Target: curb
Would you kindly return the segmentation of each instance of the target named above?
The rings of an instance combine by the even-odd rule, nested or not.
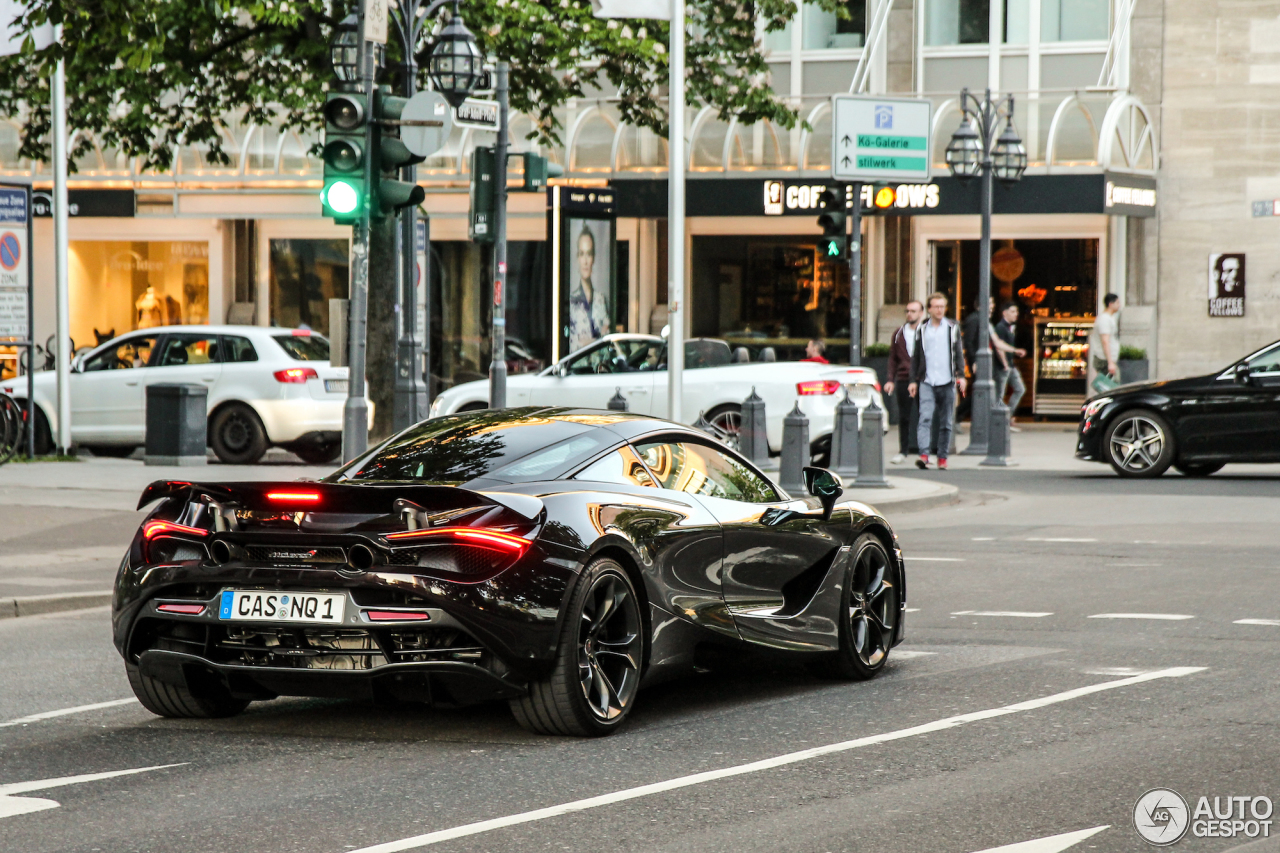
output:
[[[0,598],[0,619],[11,618],[82,609],[111,604],[112,592],[108,591],[71,593],[5,598]]]
[[[918,497],[895,502],[887,502],[881,507],[870,501],[864,501],[886,515],[896,512],[908,512],[924,510],[959,503],[961,499],[959,488],[951,485],[948,489],[936,494]]]

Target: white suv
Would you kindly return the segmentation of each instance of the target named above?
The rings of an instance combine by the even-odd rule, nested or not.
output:
[[[308,330],[251,326],[186,326],[146,328],[122,335],[74,358],[70,380],[72,441],[99,455],[127,456],[145,442],[145,387],[161,382],[208,386],[208,441],[218,458],[226,464],[251,464],[259,460],[272,444],[286,448],[313,465],[332,461],[340,452],[343,407],[347,394],[348,368],[329,365],[329,342],[323,336]],[[55,372],[43,370],[34,376],[38,452],[48,452],[57,417]],[[8,395],[25,401],[27,390],[25,376],[0,383]]]

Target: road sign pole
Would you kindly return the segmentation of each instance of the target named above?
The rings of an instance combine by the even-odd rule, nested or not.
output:
[[[852,190],[852,208],[849,218],[851,229],[849,240],[850,295],[849,303],[850,307],[849,327],[850,363],[853,367],[861,364],[862,311],[862,254],[861,231],[861,204],[862,182],[856,181],[851,184]]]
[[[499,105],[499,124],[495,155],[494,186],[494,225],[495,235],[493,255],[494,277],[492,300],[492,352],[489,376],[490,382],[490,409],[506,409],[507,373],[505,358],[505,288],[507,280],[507,227],[506,223],[508,130],[508,63],[500,60],[496,69],[496,93]]]
[[[671,421],[682,422],[684,347],[684,326],[685,196],[685,21],[686,7],[685,0],[675,0],[671,3],[669,109],[668,276],[668,416]]]

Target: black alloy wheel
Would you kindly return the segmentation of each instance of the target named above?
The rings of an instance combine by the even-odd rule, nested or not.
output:
[[[1220,470],[1226,464],[1222,462],[1214,462],[1212,463],[1175,463],[1174,466],[1179,472],[1188,477],[1207,477]]]
[[[1170,467],[1175,456],[1173,431],[1167,421],[1154,411],[1139,409],[1124,412],[1116,417],[1107,428],[1103,437],[1103,447],[1107,460],[1118,475],[1124,477],[1141,478],[1158,477]]]
[[[233,403],[217,411],[210,425],[210,443],[218,459],[225,464],[255,464],[267,451],[268,441],[263,425],[255,412],[248,406],[242,403]]]
[[[625,569],[613,559],[600,558],[585,569],[566,611],[555,665],[549,677],[531,684],[528,695],[509,703],[518,722],[532,732],[551,735],[598,736],[614,733],[630,713],[638,688],[646,649],[640,599]]]
[[[887,664],[900,612],[900,585],[898,568],[881,541],[872,534],[864,534],[851,546],[854,557],[846,574],[841,613],[839,649],[835,654],[827,656],[811,667],[818,675],[855,680],[865,680],[875,677]]]
[[[706,420],[719,431],[718,438],[725,444],[736,451],[740,448],[740,434],[742,426],[742,417],[741,406],[736,404],[725,404],[714,409],[706,415]]]

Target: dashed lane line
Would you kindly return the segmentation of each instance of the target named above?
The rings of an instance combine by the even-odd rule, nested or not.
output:
[[[1109,828],[1109,824],[1088,829],[1041,838],[988,849],[977,853],[1060,853]]]
[[[1280,627],[1280,620],[1272,619],[1240,619],[1233,622],[1232,624],[1278,627]]]
[[[0,784],[0,819],[59,807],[60,803],[51,799],[17,796],[19,794],[137,774],[174,767],[183,766],[186,762],[122,770],[5,784]]]
[[[1060,537],[1042,538],[1031,537],[1024,541],[1033,542],[1073,543],[1095,543],[1099,540],[1095,538],[1072,538]]]
[[[1039,709],[1091,695],[1166,678],[1179,678],[1203,671],[1206,667],[1173,667],[1127,678],[1091,685],[1005,706],[944,718],[920,725],[880,734],[785,754],[753,762],[684,776],[521,813],[476,822],[356,849],[353,853],[397,853],[460,838],[469,837],[508,827],[530,823],[715,781],[768,770],[828,755],[951,729],[966,724]]]
[[[904,559],[912,561],[948,562],[965,562],[965,558],[941,557],[915,556],[906,555]]]
[[[953,612],[951,616],[959,616],[966,615],[988,617],[1041,618],[1053,615],[1053,612],[1030,612],[1008,611],[977,611],[968,610]]]
[[[1145,620],[1157,620],[1172,621],[1189,620],[1195,618],[1193,615],[1181,614],[1139,613],[1105,613],[1091,615],[1086,618],[1093,619],[1122,619]]]
[[[0,723],[0,728],[16,726],[79,713],[130,704],[137,704],[137,698],[126,698],[77,706],[34,714]]]

